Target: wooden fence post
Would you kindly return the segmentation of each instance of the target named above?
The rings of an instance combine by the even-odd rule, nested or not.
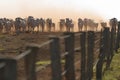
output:
[[[95,36],[93,31],[88,31],[88,35],[87,39],[88,37],[87,42],[87,79],[85,80],[91,80],[93,76],[93,64],[94,60],[93,62],[94,58],[94,52],[93,54],[94,48],[94,38]]]
[[[17,61],[14,59],[0,59],[0,62],[5,62],[5,65],[2,72],[4,73],[2,73],[3,75],[2,80],[17,80]]]
[[[70,37],[65,38],[65,51],[69,53],[65,56],[65,70],[67,71],[65,75],[66,79],[67,80],[75,80],[75,74],[74,61],[74,33],[67,32],[63,34],[68,35],[70,35]]]
[[[118,48],[120,48],[120,21],[118,24],[118,42],[117,45],[118,43]]]
[[[80,41],[81,53],[80,51],[81,55],[81,66],[80,64],[81,68],[81,79],[79,80],[86,80],[86,32],[82,32],[82,34],[80,36]]]
[[[110,40],[110,62],[111,62],[114,55],[115,47],[115,33],[116,33],[114,29],[114,28],[111,29]]]
[[[118,27],[117,34],[116,47],[115,51],[117,52],[118,48],[120,48],[120,22],[118,22]]]
[[[37,80],[36,77],[36,71],[35,73],[36,67],[35,63],[36,61],[36,56],[38,52],[38,47],[32,46],[28,46],[27,49],[31,49],[31,53],[27,55],[26,54],[25,60],[26,68],[26,72],[27,80]]]
[[[50,49],[51,57],[51,61],[52,75],[52,80],[62,80],[62,77],[61,72],[62,74],[61,64],[60,51],[60,47],[59,38],[55,36],[51,36],[53,37],[50,37],[50,40],[54,40],[50,43]]]
[[[110,66],[111,61],[110,60],[110,55],[111,57],[110,50],[110,38],[111,40],[110,36],[110,32],[109,28],[106,27],[105,29],[104,40],[104,46],[105,54],[104,52],[106,59],[106,68],[107,70]]]
[[[96,80],[102,80],[102,70],[105,57],[105,53],[104,55],[105,49],[104,50],[105,46],[104,44],[105,40],[104,42],[105,35],[104,37],[105,33],[105,29],[104,29],[101,36],[100,45],[100,51],[99,58],[98,62],[96,66]]]
[[[4,63],[0,62],[0,80],[4,80],[4,67],[5,67]]]

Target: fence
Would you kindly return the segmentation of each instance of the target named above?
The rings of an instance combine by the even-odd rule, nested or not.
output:
[[[36,75],[36,64],[35,66],[36,60],[36,55],[38,54],[38,50],[42,47],[48,44],[49,44],[50,48],[51,58],[51,66],[52,72],[51,77],[52,75],[52,80],[62,80],[64,75],[66,80],[92,80],[94,74],[93,73],[93,67],[96,67],[96,80],[102,80],[103,70],[104,63],[106,63],[106,68],[107,70],[110,66],[110,64],[114,55],[114,51],[118,51],[117,50],[119,47],[120,37],[119,39],[120,33],[120,25],[119,23],[117,34],[116,31],[113,29],[109,30],[109,28],[104,28],[104,30],[100,32],[92,32],[94,31],[82,32],[74,33],[70,32],[66,32],[65,31],[64,36],[50,36],[50,40],[40,45],[36,44],[30,44],[26,49],[26,51],[15,57],[10,57],[0,56],[0,80],[17,80],[17,61],[23,58],[25,58],[25,62],[26,66],[25,65],[27,79],[25,80],[37,80]],[[63,40],[65,43],[65,53],[62,53],[61,55],[60,46],[60,40]],[[75,75],[75,64],[80,65],[80,75],[78,76]],[[78,61],[75,61],[75,52],[80,49],[79,53],[81,57],[82,58]],[[64,57],[65,62],[64,71],[62,71],[61,60]],[[79,42],[78,47],[75,47],[75,37],[79,37]],[[96,35],[96,34],[100,34],[102,36],[96,40],[95,41]],[[98,56],[95,60],[94,56],[97,52],[98,54]],[[94,50],[94,49],[97,44],[99,47],[99,48]],[[80,63],[80,64],[77,63],[81,62]],[[45,66],[47,66],[46,64]]]

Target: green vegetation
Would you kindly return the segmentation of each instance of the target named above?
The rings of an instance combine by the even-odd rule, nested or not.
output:
[[[49,60],[47,61],[40,61],[36,62],[36,65],[44,65],[51,64],[51,61]],[[65,62],[65,60],[60,60],[62,61],[60,62],[64,64]]]
[[[120,49],[118,53],[119,54],[115,54],[112,61],[111,66],[109,70],[105,71],[103,78],[103,80],[120,80]]]
[[[6,36],[2,34],[0,34],[0,38],[5,38]]]

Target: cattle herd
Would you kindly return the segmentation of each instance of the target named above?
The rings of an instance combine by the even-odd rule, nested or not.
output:
[[[14,33],[27,32],[25,31],[30,32],[35,32],[33,31],[41,32],[45,32],[45,28],[46,26],[46,31],[49,32],[55,31],[56,29],[55,30],[56,26],[54,22],[53,22],[51,18],[44,19],[42,18],[35,18],[32,16],[28,16],[27,18],[23,18],[19,17],[15,18],[15,20],[6,18],[0,18],[0,33],[5,32],[7,33],[16,32]],[[93,19],[83,18],[85,19],[78,18],[77,24],[78,30],[79,31],[83,31],[83,27],[85,32],[86,30],[87,32],[88,28],[89,26],[89,30],[97,31],[98,29],[98,27],[99,23],[95,22]],[[59,26],[56,27],[59,27],[59,31],[63,32],[64,31],[70,32],[74,31],[74,26],[75,28],[73,20],[69,18],[65,18],[67,19],[60,19],[58,23],[59,23]],[[116,25],[117,19],[115,18],[112,19],[108,22],[110,22],[110,26]],[[106,27],[107,25],[107,23],[105,22],[101,22],[100,24],[102,27]]]

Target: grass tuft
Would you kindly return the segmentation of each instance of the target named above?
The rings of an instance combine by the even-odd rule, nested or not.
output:
[[[119,54],[115,54],[112,61],[111,66],[109,70],[105,71],[103,78],[103,80],[120,80],[120,49],[118,53]]]

